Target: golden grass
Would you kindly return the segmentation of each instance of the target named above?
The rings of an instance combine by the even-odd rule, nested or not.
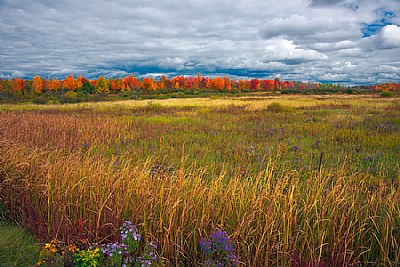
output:
[[[33,230],[40,237],[86,243],[106,239],[127,218],[145,232],[146,236],[157,243],[162,256],[166,258],[166,265],[185,266],[197,264],[202,260],[197,247],[199,239],[219,227],[223,228],[235,242],[239,258],[244,266],[266,266],[309,265],[347,266],[359,263],[390,266],[400,263],[400,209],[398,181],[387,183],[383,178],[374,184],[368,183],[370,174],[363,172],[350,172],[346,164],[327,169],[297,170],[282,162],[282,151],[269,155],[264,169],[250,175],[238,175],[243,171],[199,165],[188,161],[184,146],[178,148],[180,160],[171,170],[163,165],[163,155],[137,159],[134,150],[125,151],[120,154],[108,154],[108,149],[123,141],[128,131],[130,137],[143,138],[145,133],[151,136],[155,128],[140,133],[135,120],[116,119],[103,113],[117,110],[149,106],[147,100],[72,105],[68,106],[74,114],[57,111],[3,112],[0,117],[0,159],[1,197],[15,218]],[[203,107],[246,105],[246,111],[262,109],[278,99],[269,98],[264,100],[217,99],[154,100],[151,105],[159,104],[163,107],[196,106],[200,115]],[[356,102],[345,99],[288,98],[278,100],[281,105],[299,108],[306,106],[327,105],[339,105],[343,108],[361,107],[367,102],[371,109],[380,109],[391,102],[387,100],[358,97]],[[150,123],[165,123],[165,127],[176,120],[150,116]],[[82,114],[78,113],[81,108],[93,110]],[[188,128],[188,120],[178,121]],[[222,114],[218,123],[224,126]],[[231,108],[228,112],[238,112]],[[59,107],[45,106],[50,109]]]
[[[255,110],[264,108],[270,103],[278,101],[283,105],[294,107],[321,105],[334,105],[349,104],[361,107],[368,105],[373,105],[377,107],[382,107],[394,101],[396,98],[377,98],[372,95],[311,95],[307,96],[301,95],[297,96],[289,95],[272,95],[267,97],[266,96],[255,96],[233,97],[209,98],[183,98],[144,100],[127,100],[103,102],[95,102],[64,104],[50,104],[46,105],[26,104],[0,104],[0,111],[25,110],[58,110],[69,111],[79,109],[85,109],[98,110],[109,109],[145,107],[149,105],[149,103],[168,107],[184,107],[188,106],[199,107],[209,107],[235,105],[242,105],[247,106],[251,109]]]

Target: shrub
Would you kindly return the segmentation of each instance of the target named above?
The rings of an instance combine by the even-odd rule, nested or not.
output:
[[[48,100],[44,98],[35,98],[31,100],[33,101],[32,102],[35,104],[47,104]]]
[[[59,97],[59,102],[63,104],[66,103],[78,103],[82,100],[79,98],[78,99],[77,93],[72,91],[69,91],[63,94],[63,95]]]
[[[279,103],[276,102],[272,102],[272,103],[268,105],[266,109],[267,109],[267,111],[275,113],[279,113],[283,112],[288,111],[288,108]]]
[[[393,97],[393,93],[388,91],[384,91],[380,93],[380,97],[386,98]]]
[[[78,252],[73,255],[73,261],[77,267],[94,267],[101,266],[102,260],[102,255],[98,247],[94,249],[92,250],[93,249],[82,250]]]

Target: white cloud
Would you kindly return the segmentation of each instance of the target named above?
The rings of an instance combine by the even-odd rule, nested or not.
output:
[[[362,38],[361,26],[380,20],[386,10],[396,15],[390,18],[392,24],[399,24],[400,5],[392,0],[369,1],[364,0],[282,0],[278,2],[271,0],[189,0],[185,1],[165,0],[110,1],[102,0],[61,0],[57,1],[43,0],[23,0],[17,1],[5,0],[0,2],[0,76],[5,77],[18,73],[29,76],[39,73],[62,76],[71,73],[117,75],[131,72],[148,73],[170,72],[185,73],[204,71],[226,73],[233,75],[249,75],[257,72],[272,76],[281,73],[282,78],[301,80],[317,80],[321,79],[333,81],[346,78],[356,81],[364,79],[398,79],[400,56],[399,49],[400,37],[399,26],[389,25],[368,38]],[[380,66],[393,66],[393,68],[380,68]],[[344,62],[351,62],[351,67]]]
[[[396,48],[400,47],[400,27],[396,25],[388,25],[383,28],[379,34],[379,39],[381,42],[379,45],[379,47],[386,49]]]
[[[279,38],[280,39],[273,39],[266,41],[265,55],[264,59],[267,61],[274,61],[287,62],[289,65],[294,63],[294,64],[311,61],[328,59],[327,56],[314,50],[297,48],[293,41],[288,40]]]

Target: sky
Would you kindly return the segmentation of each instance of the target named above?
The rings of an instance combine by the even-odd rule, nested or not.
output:
[[[71,74],[94,78],[103,75],[107,77],[122,77],[131,73],[138,77],[164,75],[168,76],[201,74],[211,76],[226,76],[243,78],[252,77],[271,79],[278,77],[285,80],[311,81],[326,83],[361,84],[392,82],[400,82],[400,0],[202,0],[32,0],[0,0],[0,78],[24,77],[29,78],[38,75],[47,78],[64,77]]]

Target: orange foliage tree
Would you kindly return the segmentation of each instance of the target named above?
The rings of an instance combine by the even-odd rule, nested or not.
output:
[[[247,80],[239,80],[238,89],[242,90],[246,90],[249,89],[249,85]]]
[[[117,78],[113,81],[115,81],[117,89],[117,91],[125,91],[125,87],[126,87],[124,82],[122,78]]]
[[[83,84],[83,77],[80,75],[79,74],[76,80],[76,87],[78,90],[82,88]]]
[[[147,77],[142,80],[141,85],[142,89],[150,91],[153,91],[157,89],[157,87],[153,80],[154,79],[152,79],[148,77]]]
[[[223,90],[225,88],[225,84],[223,79],[220,77],[216,77],[212,79],[211,84],[212,89],[219,90]]]
[[[72,74],[70,75],[66,78],[63,81],[62,85],[63,89],[68,90],[76,91],[75,90],[77,89],[77,85],[75,80]]]
[[[61,82],[56,78],[57,79],[52,79],[48,81],[48,87],[50,91],[54,91],[55,92],[59,90],[61,86]]]
[[[38,94],[42,94],[43,86],[43,82],[41,78],[39,78],[41,77],[37,75],[33,77],[32,84],[32,89]]]

